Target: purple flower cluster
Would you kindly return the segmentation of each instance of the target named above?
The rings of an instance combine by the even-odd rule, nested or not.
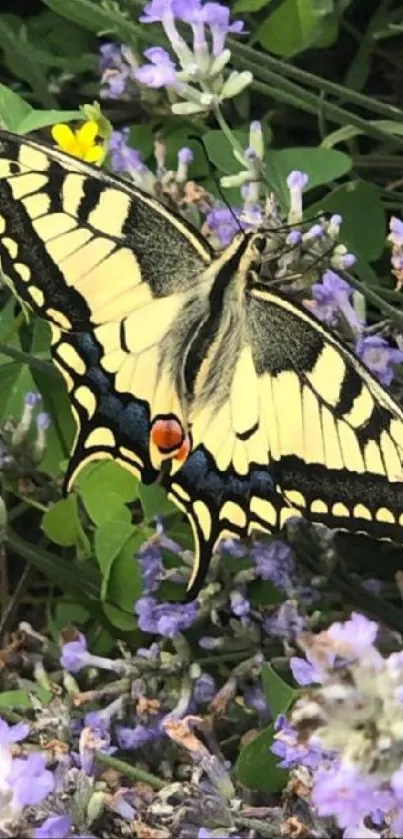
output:
[[[230,22],[230,10],[216,1],[203,3],[199,0],[151,0],[145,6],[140,22],[145,24],[161,23],[176,60],[164,49],[158,46],[149,47],[144,53],[147,63],[135,70],[134,75],[137,81],[151,88],[169,88],[180,101],[173,102],[172,111],[178,114],[194,114],[208,110],[223,99],[237,96],[252,80],[252,73],[232,71],[225,80],[222,72],[230,58],[230,51],[225,48],[225,39],[229,33],[239,33],[243,31],[244,25],[242,21]],[[179,32],[176,24],[178,20],[191,28],[193,40],[191,49]]]
[[[175,603],[158,603],[152,596],[144,596],[137,601],[135,607],[135,611],[138,617],[139,628],[143,631],[149,633],[161,635],[166,637],[173,638],[177,633],[182,632],[190,627],[196,619],[199,607],[195,601],[187,604]]]
[[[333,328],[338,325],[342,315],[350,326],[354,334],[358,334],[362,331],[363,323],[361,319],[357,314],[351,303],[352,290],[348,283],[333,271],[329,269],[323,275],[321,283],[315,283],[312,287],[312,296],[313,304],[311,307],[315,316]]]
[[[291,591],[293,587],[292,575],[294,570],[294,555],[292,549],[286,542],[279,540],[273,540],[269,542],[265,542],[256,540],[253,544],[250,553],[251,557],[255,564],[258,575],[263,579],[272,582],[274,586],[287,592]]]
[[[180,555],[183,549],[177,542],[167,536],[165,532],[162,524],[158,521],[155,534],[142,546],[137,558],[139,562],[142,576],[143,587],[143,591],[145,595],[151,594],[158,590],[160,584],[164,574],[162,551],[165,550],[175,555]]]
[[[18,818],[26,807],[38,805],[54,788],[54,780],[52,772],[47,769],[45,757],[40,752],[34,752],[25,757],[14,757],[12,751],[12,745],[26,738],[29,732],[29,727],[25,722],[10,726],[0,717],[0,827],[6,825],[8,821]]]
[[[388,386],[392,381],[395,373],[394,366],[403,363],[403,351],[393,348],[381,335],[369,335],[359,339],[356,346],[356,351],[358,355],[367,367],[374,373],[381,383]]]
[[[280,765],[289,768],[304,765],[311,773],[311,800],[320,817],[333,817],[348,836],[367,835],[362,833],[364,820],[372,819],[390,824],[393,835],[403,836],[403,751],[401,735],[403,724],[403,653],[393,653],[384,658],[374,645],[378,634],[378,624],[354,612],[349,621],[335,623],[317,636],[302,636],[301,641],[306,653],[306,660],[295,656],[290,663],[294,678],[302,687],[316,683],[317,687],[297,700],[289,721],[282,717],[277,720],[275,741],[271,749],[282,761]]]
[[[121,97],[127,93],[129,83],[135,79],[134,75],[137,65],[133,55],[129,47],[125,46],[120,46],[112,42],[108,42],[101,45],[100,50],[101,94],[104,99],[116,99]]]

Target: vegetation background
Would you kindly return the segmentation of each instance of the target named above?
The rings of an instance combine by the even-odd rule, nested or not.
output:
[[[369,612],[400,637],[403,627],[399,587],[392,576],[399,566],[382,547],[363,552],[357,546],[341,558],[328,554],[307,534],[299,534],[288,555],[278,547],[262,560],[230,550],[215,563],[209,589],[195,615],[180,604],[192,541],[187,524],[158,487],[144,487],[113,463],[90,465],[67,500],[61,497],[61,478],[73,437],[73,423],[63,382],[49,363],[49,328],[35,317],[28,321],[5,282],[0,292],[0,456],[2,495],[0,506],[0,639],[0,714],[10,722],[31,719],[40,706],[55,714],[55,697],[68,696],[73,717],[94,712],[120,697],[118,722],[152,731],[128,746],[124,738],[110,733],[115,755],[103,745],[95,750],[99,764],[153,791],[150,800],[136,788],[130,823],[140,837],[145,824],[158,839],[177,834],[172,820],[182,801],[164,815],[147,809],[153,796],[174,779],[191,784],[194,750],[188,729],[166,735],[154,722],[179,705],[204,719],[204,747],[226,767],[236,785],[225,792],[213,772],[209,778],[223,806],[204,824],[201,813],[183,819],[200,836],[272,836],[287,822],[288,836],[307,835],[313,828],[340,835],[339,826],[318,826],[271,752],[274,719],[289,708],[301,690],[289,669],[298,629],[321,629],[357,608]],[[305,197],[305,217],[314,218],[319,209],[344,216],[341,240],[357,258],[352,279],[369,332],[377,330],[402,350],[403,296],[391,269],[387,232],[390,216],[402,216],[403,79],[403,4],[395,0],[239,0],[229,4],[233,18],[245,21],[245,33],[228,39],[234,69],[253,72],[253,84],[226,105],[226,118],[240,142],[246,146],[250,121],[259,119],[263,127],[268,185],[287,206],[286,174],[297,169],[310,175]],[[177,151],[185,145],[193,149],[192,178],[219,199],[218,176],[235,174],[239,168],[214,117],[179,117],[172,114],[164,91],[135,87],[119,98],[101,96],[100,45],[110,42],[126,45],[141,63],[143,50],[162,40],[160,28],[138,23],[144,4],[135,0],[3,0],[0,15],[0,118],[7,128],[23,133],[33,131],[48,140],[50,125],[83,119],[82,106],[100,99],[103,114],[117,131],[128,128],[128,141],[152,169],[155,136],[164,138],[168,168],[175,168]],[[84,635],[90,652],[105,661],[72,686],[74,668],[59,662],[58,643],[78,643]],[[127,818],[110,809],[105,817],[106,798],[96,815],[74,816],[70,830],[117,830],[114,820]],[[132,662],[119,684],[106,681],[106,660]],[[392,387],[397,398],[403,398],[403,374],[397,366]],[[239,190],[225,191],[230,205],[239,206]],[[281,579],[281,571],[296,559],[299,570]],[[76,734],[56,735],[72,751]],[[195,683],[211,687],[198,701],[195,697]],[[188,137],[195,134],[203,138],[211,166],[199,144]],[[147,617],[133,606],[149,597]],[[38,409],[51,419],[41,431]],[[29,423],[22,436],[14,436],[29,413]],[[286,787],[288,800],[280,811],[280,793]],[[141,656],[157,644],[156,658]],[[151,705],[139,712],[139,695]],[[133,682],[142,684],[134,703]],[[41,404],[29,399],[39,392]]]

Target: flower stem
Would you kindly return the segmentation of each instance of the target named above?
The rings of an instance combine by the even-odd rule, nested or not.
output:
[[[270,839],[276,839],[280,833],[280,826],[278,822],[271,824],[266,820],[254,819],[247,818],[240,816],[235,816],[235,824],[240,827],[248,828],[250,830],[254,830],[259,837]]]
[[[161,789],[166,786],[166,782],[154,775],[133,765],[114,757],[98,751],[95,755],[98,762],[103,764],[123,774],[123,775],[136,781],[141,781],[149,785],[155,789]]]
[[[218,103],[214,107],[214,114],[221,130],[233,149],[243,158],[244,156],[244,150],[228,124],[225,119]]]

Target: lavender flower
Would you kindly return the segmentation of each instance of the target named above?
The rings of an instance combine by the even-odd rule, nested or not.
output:
[[[142,631],[152,633],[156,633],[171,638],[178,633],[190,627],[195,620],[198,612],[198,606],[196,601],[188,604],[158,603],[152,596],[146,596],[139,599],[135,606],[135,611],[138,617],[139,626]]]
[[[239,218],[239,211],[235,208],[231,210],[228,208],[219,207],[210,211],[207,215],[206,222],[211,231],[216,234],[219,244],[223,247],[228,246],[239,229],[237,222],[237,218]]]
[[[289,189],[290,201],[290,208],[288,216],[288,220],[290,224],[293,223],[300,222],[303,216],[302,199],[302,194],[303,190],[308,183],[309,178],[306,173],[295,170],[296,171],[291,171],[287,177],[287,185]]]
[[[223,638],[221,637],[206,636],[202,636],[199,640],[199,646],[203,649],[209,651],[216,650],[223,646]]]
[[[297,764],[299,747],[309,751],[312,747],[323,751],[323,759],[309,767],[312,774],[312,801],[320,816],[335,818],[339,826],[346,829],[349,836],[360,835],[359,826],[373,814],[379,824],[384,820],[391,826],[391,835],[401,835],[403,830],[403,753],[402,742],[403,652],[397,652],[384,658],[374,645],[378,630],[377,624],[354,612],[350,620],[333,624],[327,631],[315,636],[301,636],[300,643],[308,651],[309,663],[314,665],[313,671],[303,667],[300,659],[291,663],[295,677],[302,683],[308,682],[312,676],[321,684],[297,700],[291,713],[291,723],[282,724],[272,750],[291,766]]]
[[[244,617],[248,615],[250,611],[250,604],[249,602],[240,591],[233,591],[230,595],[231,610],[234,615],[240,618]]]
[[[163,570],[162,558],[160,549],[157,544],[150,541],[144,545],[138,555],[138,559],[141,570],[144,594],[148,595],[157,590],[159,586]]]
[[[30,754],[27,758],[13,757],[11,749],[13,744],[20,741],[26,737],[29,731],[29,726],[24,723],[10,726],[0,718],[0,824],[4,824],[8,820],[18,817],[26,806],[38,804],[53,790],[54,782],[52,773],[46,769],[45,758],[38,752]]]
[[[353,612],[349,620],[342,622],[336,622],[331,625],[327,631],[328,638],[341,645],[346,647],[346,655],[351,662],[355,658],[359,659],[372,648],[378,633],[378,626],[375,621],[371,621],[363,615]]]
[[[22,414],[12,436],[12,446],[19,446],[26,438],[31,426],[35,408],[41,400],[40,394],[33,392],[28,392],[24,398],[24,405]]]
[[[399,364],[403,362],[403,352],[398,349],[392,348],[384,338],[378,335],[371,335],[359,339],[356,346],[356,352],[369,369],[374,373],[381,383],[388,386],[392,382],[394,375],[394,365]]]
[[[142,23],[161,23],[168,38],[176,58],[176,65],[166,51],[158,47],[153,47],[144,53],[149,62],[134,72],[137,80],[151,87],[166,87],[175,91],[176,95],[184,101],[172,104],[173,112],[179,114],[190,114],[202,112],[209,109],[224,99],[236,96],[252,81],[252,73],[232,71],[226,79],[222,76],[222,71],[230,59],[230,51],[224,48],[226,35],[230,32],[240,32],[243,28],[242,21],[230,23],[228,8],[217,3],[207,3],[203,6],[200,0],[151,0],[145,7],[140,19]],[[191,26],[193,37],[193,46],[191,50],[176,28],[176,19],[186,23]],[[212,45],[211,54],[209,46],[210,40]],[[208,30],[210,37],[205,36]]]
[[[101,45],[100,50],[101,92],[101,97],[108,99],[117,99],[123,96],[127,91],[130,80],[134,81],[134,73],[137,65],[132,52],[129,47],[122,45],[118,45],[111,42],[108,42]]]
[[[260,684],[255,684],[246,691],[244,697],[245,706],[250,709],[255,711],[261,719],[267,720],[270,716],[270,711],[266,696]]]
[[[133,727],[121,725],[116,726],[116,734],[119,747],[124,750],[135,750],[154,741],[159,737],[164,736],[164,731],[162,727],[162,715],[152,717],[148,724],[138,723]]]
[[[264,618],[263,623],[264,630],[270,635],[277,636],[290,641],[294,640],[305,628],[305,620],[298,612],[297,604],[295,600],[285,600],[273,614]]]
[[[2,735],[5,743],[0,745],[0,823],[4,824],[8,820],[17,818],[27,806],[33,806],[41,802],[54,789],[54,779],[51,771],[46,768],[45,758],[38,752],[32,753],[26,758],[13,758],[9,744],[16,741],[10,738],[2,725]],[[21,732],[18,733],[18,740]]]
[[[277,588],[287,591],[292,590],[292,580],[291,576],[294,568],[294,556],[291,548],[286,542],[279,540],[274,540],[270,542],[263,542],[255,541],[252,546],[250,554],[255,563],[256,569],[259,576],[266,580],[270,580]]]
[[[291,768],[302,765],[312,770],[317,769],[322,763],[326,755],[322,747],[318,744],[312,744],[306,745],[299,742],[297,734],[295,730],[289,723],[284,715],[279,715],[275,723],[275,738],[271,748],[272,753],[281,759],[279,765],[281,768]]]
[[[46,433],[51,424],[51,418],[49,414],[45,412],[40,412],[36,418],[36,427],[37,433],[32,452],[32,458],[35,463],[39,463],[41,461],[45,451],[46,445],[47,435]]]
[[[313,802],[320,816],[332,816],[336,819],[340,827],[345,828],[359,824],[362,819],[372,811],[379,808],[384,812],[391,810],[395,804],[393,795],[386,790],[382,790],[376,780],[365,776],[353,765],[346,764],[336,765],[325,768],[319,768],[315,775],[312,797]]]
[[[392,273],[397,279],[396,290],[401,290],[403,283],[403,222],[399,219],[395,217],[391,217],[389,224],[389,228],[390,232],[386,241],[392,245],[392,255],[391,257]]]
[[[114,130],[111,135],[108,146],[108,150],[111,156],[111,162],[113,170],[118,173],[128,172],[129,174],[135,171],[142,172],[145,167],[141,159],[140,153],[135,149],[128,145],[129,131],[129,127],[124,127],[121,131]]]
[[[348,283],[330,269],[323,274],[322,283],[316,283],[312,285],[312,291],[313,301],[305,303],[313,312],[318,319],[333,327],[337,325],[342,315],[349,324],[354,333],[359,333],[362,329],[363,323],[355,311],[350,301],[352,290]]]
[[[70,834],[72,823],[70,817],[62,815],[58,816],[52,816],[46,819],[44,823],[40,827],[35,829],[33,836],[33,839],[66,839]]]
[[[78,639],[64,644],[63,643],[60,660],[62,667],[72,673],[76,673],[84,667],[90,666],[120,673],[125,672],[125,666],[123,660],[114,660],[92,654],[88,651],[87,644],[85,637],[82,633],[78,633]]]
[[[182,147],[178,152],[177,156],[178,160],[177,170],[175,179],[177,184],[183,184],[187,182],[188,176],[188,169],[193,160],[193,153],[190,149],[186,147]]]
[[[194,681],[192,696],[197,705],[202,705],[207,704],[212,700],[216,693],[217,689],[214,678],[209,673],[203,673]]]
[[[137,81],[151,88],[171,87],[175,88],[179,85],[174,64],[165,49],[158,47],[151,47],[144,52],[144,56],[149,60],[149,63],[142,66],[137,69],[135,74]]]
[[[110,755],[117,749],[110,746],[110,735],[108,729],[108,721],[101,718],[98,720],[94,720],[95,724],[88,724],[87,718],[85,727],[81,731],[79,739],[79,764],[82,771],[89,776],[93,774],[94,767],[95,751],[102,751]]]
[[[290,668],[296,682],[301,686],[306,686],[321,681],[321,674],[319,668],[314,664],[299,657],[295,656],[290,658]]]

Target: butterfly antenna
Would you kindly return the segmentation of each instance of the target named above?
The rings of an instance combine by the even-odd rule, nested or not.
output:
[[[207,149],[203,138],[197,135],[188,135],[189,140],[197,141],[201,145],[210,174],[216,186],[221,199],[229,211],[238,228],[241,233],[245,232],[239,220],[227,199],[222,189],[216,174],[216,169],[209,157]]]
[[[334,248],[330,248],[322,254],[314,254],[314,252],[307,250],[305,253],[316,257],[304,271],[292,274],[286,277],[271,281],[271,286],[278,286],[293,282],[298,279],[300,279],[307,275],[310,271],[320,264],[320,262],[332,254]],[[284,251],[282,255],[289,253],[298,247],[299,243],[294,246],[292,246],[286,251]]]

